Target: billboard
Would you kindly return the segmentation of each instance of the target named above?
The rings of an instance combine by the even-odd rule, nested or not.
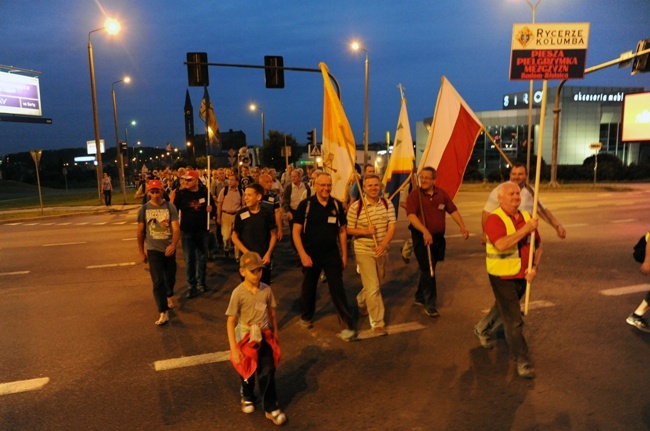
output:
[[[584,78],[584,74],[589,32],[589,23],[555,23],[551,24],[513,24],[510,69],[510,80],[558,80]]]
[[[13,73],[4,72],[0,71],[0,115],[5,114],[9,114],[29,116],[42,116],[39,81],[37,77],[26,76]]]
[[[623,103],[622,136],[621,142],[635,142],[650,141],[650,92],[625,94]]]

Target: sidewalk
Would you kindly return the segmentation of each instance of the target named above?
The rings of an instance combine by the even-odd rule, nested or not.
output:
[[[103,205],[85,206],[66,206],[44,207],[42,210],[40,207],[32,208],[24,208],[8,210],[0,210],[0,224],[19,221],[24,221],[28,220],[64,217],[72,215],[95,214],[102,214],[106,213],[128,211],[140,208],[141,204],[127,204],[125,205],[115,205],[107,206]]]

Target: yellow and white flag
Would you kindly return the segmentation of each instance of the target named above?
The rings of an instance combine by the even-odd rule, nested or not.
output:
[[[199,115],[202,120],[207,124],[207,130],[209,137],[209,141],[208,141],[210,145],[215,144],[219,142],[218,129],[218,125],[212,104],[206,86],[204,89],[204,96],[201,105]],[[206,118],[206,111],[207,113],[207,121]]]
[[[319,64],[324,82],[324,93],[322,137],[322,148],[325,171],[332,176],[332,189],[331,196],[344,202],[347,198],[347,186],[354,172],[354,160],[356,156],[356,148],[353,134],[339,98],[331,82],[326,64],[322,62]]]

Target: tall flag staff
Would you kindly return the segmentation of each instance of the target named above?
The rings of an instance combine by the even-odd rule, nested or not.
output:
[[[352,151],[356,151],[354,137],[341,103],[330,79],[327,65],[322,61],[319,65],[322,73],[324,85],[323,124],[322,131],[323,135],[322,142],[323,155],[326,162],[324,166],[329,172],[332,177],[332,197],[345,202],[347,195],[347,185],[354,172],[354,161],[352,157]],[[367,209],[364,205],[369,224],[370,220]],[[360,190],[359,179],[355,178]],[[376,239],[373,234],[373,239],[377,245]],[[349,162],[345,162],[346,158]]]
[[[398,87],[400,91],[401,99],[401,107],[396,130],[392,153],[389,159],[382,181],[385,193],[388,197],[393,202],[397,216],[399,209],[399,194],[409,183],[413,177],[415,158],[413,143],[406,105],[407,103],[404,93],[404,87],[400,83]]]
[[[207,206],[210,206],[211,194],[211,169],[210,164],[211,148],[212,144],[218,142],[218,125],[212,104],[208,93],[207,86],[204,86],[204,94],[201,105],[199,116],[205,122],[206,136],[207,176]],[[210,219],[211,215],[210,211],[207,215],[207,227],[210,228]]]

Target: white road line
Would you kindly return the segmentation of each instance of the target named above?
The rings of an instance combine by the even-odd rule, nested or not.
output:
[[[38,223],[26,223],[23,225],[28,226],[34,226],[40,224]]]
[[[538,300],[536,301],[530,301],[529,304],[529,310],[536,309],[552,307],[557,305],[549,301],[542,300]],[[491,310],[485,308],[484,312],[487,313]],[[523,309],[523,302],[522,304],[522,311]]]
[[[126,238],[122,239],[122,241],[130,241],[137,240],[137,238]]]
[[[80,223],[76,223],[74,224],[78,226],[90,224],[87,222],[78,222]]]
[[[23,275],[28,274],[31,272],[29,271],[16,271],[12,272],[0,273],[0,276],[6,276],[19,275]]]
[[[99,269],[103,268],[118,267],[133,266],[137,263],[133,262],[127,262],[123,263],[109,264],[87,266],[86,269]]]
[[[427,327],[417,322],[408,322],[406,323],[385,326],[386,331],[390,335],[405,332],[407,332],[424,329]],[[358,333],[358,339],[367,339],[382,336],[382,335],[374,333],[372,330],[366,330]]]
[[[154,362],[154,369],[157,371],[161,371],[198,365],[211,363],[228,361],[230,357],[230,351],[224,351],[222,352],[217,352],[184,357],[158,361]]]
[[[57,226],[63,226],[69,225],[73,224],[70,222],[65,222],[63,223],[57,223]]]
[[[92,225],[104,225],[108,223],[106,222],[95,222],[97,223],[92,223]]]
[[[642,284],[638,285],[634,285],[616,288],[601,290],[600,293],[606,296],[618,296],[625,295],[633,293],[644,292],[650,291],[650,284]]]
[[[633,222],[637,220],[635,219],[620,219],[618,220],[612,220],[611,223],[624,223]]]
[[[82,244],[86,244],[86,242],[72,242],[68,243],[58,243],[44,244],[41,246],[45,247],[58,246],[77,245]]]
[[[54,225],[54,223],[41,223],[42,226],[49,226]]]
[[[14,223],[7,223],[4,225],[9,226],[15,226],[20,225],[23,223],[21,222],[18,222]]]
[[[0,395],[4,395],[23,392],[40,389],[45,386],[49,382],[49,378],[45,377],[46,378],[39,378],[27,380],[18,381],[0,384]]]
[[[122,225],[126,224],[126,221],[122,221],[124,222],[117,222],[111,223],[114,225]]]

